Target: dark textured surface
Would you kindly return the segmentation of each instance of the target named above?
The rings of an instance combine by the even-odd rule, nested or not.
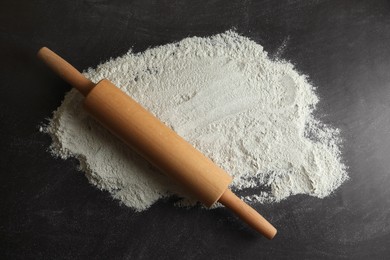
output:
[[[313,259],[325,258],[386,259],[390,256],[390,51],[390,1],[148,1],[46,1],[42,0],[28,1],[2,0],[0,4],[0,243],[0,258],[5,259],[264,259],[268,258]],[[110,57],[124,54],[132,45],[135,51],[142,51],[149,47],[176,41],[189,36],[208,36],[231,28],[263,45],[271,56],[289,60],[317,86],[321,101],[317,112],[323,120],[341,129],[345,141],[343,149],[345,161],[349,168],[350,179],[330,197],[321,199],[304,196],[295,196],[274,205],[253,205],[279,229],[279,235],[271,242],[254,233],[224,209],[207,211],[195,208],[188,210],[174,207],[171,202],[159,202],[146,212],[136,213],[112,200],[108,193],[96,190],[77,169],[77,161],[55,159],[46,151],[50,143],[49,137],[38,132],[38,127],[60,103],[69,87],[35,59],[35,51],[45,44],[82,69],[94,66]]]

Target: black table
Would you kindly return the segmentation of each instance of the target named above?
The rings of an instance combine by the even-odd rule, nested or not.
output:
[[[315,259],[322,258],[381,259],[390,258],[390,5],[389,1],[181,1],[122,1],[112,0],[54,1],[41,0],[31,1],[2,0],[0,4],[0,222],[0,259],[264,259],[268,258]],[[149,210],[137,213],[113,200],[107,192],[102,192],[90,185],[84,175],[76,170],[78,161],[55,159],[47,152],[51,138],[39,132],[39,127],[60,103],[69,87],[35,59],[35,52],[45,44],[65,57],[81,70],[125,53],[131,47],[137,52],[154,46],[177,41],[189,36],[209,36],[232,28],[262,45],[272,58],[280,57],[293,63],[299,71],[309,76],[321,99],[317,113],[323,121],[339,128],[344,141],[342,150],[344,159],[349,168],[350,179],[329,197],[322,199],[299,195],[272,205],[253,205],[278,228],[280,234],[271,242],[252,231],[224,209],[209,211],[197,208],[187,209],[174,207],[170,200],[157,203]]]

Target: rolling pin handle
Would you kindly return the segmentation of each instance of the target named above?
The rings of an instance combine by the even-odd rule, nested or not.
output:
[[[232,211],[241,219],[257,231],[269,239],[273,239],[277,232],[277,230],[263,217],[255,210],[239,198],[228,188],[223,194],[219,200],[219,202],[228,208]]]
[[[46,47],[42,47],[37,54],[38,58],[41,60],[60,77],[68,83],[77,89],[86,97],[90,91],[95,85],[95,84],[84,76],[75,68],[55,53]]]

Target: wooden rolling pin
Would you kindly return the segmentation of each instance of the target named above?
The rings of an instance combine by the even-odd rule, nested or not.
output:
[[[229,175],[164,124],[130,97],[105,78],[96,84],[85,77],[76,69],[56,54],[44,46],[36,55],[64,80],[80,91],[85,96],[84,107],[93,117],[118,137],[148,160],[163,172],[185,188],[192,195],[208,207],[218,201],[230,209],[249,225],[269,239],[273,238],[276,234],[276,229],[256,211],[236,196],[228,187],[232,180]]]

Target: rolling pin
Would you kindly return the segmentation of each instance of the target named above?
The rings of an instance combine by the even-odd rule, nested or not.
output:
[[[230,209],[250,226],[271,240],[278,231],[256,211],[236,196],[228,187],[233,178],[229,175],[163,123],[134,100],[105,78],[96,84],[85,77],[75,68],[48,48],[44,47],[38,51],[37,56],[60,77],[81,92],[85,97],[83,106],[86,111],[112,133],[121,139],[178,184],[206,206],[209,207],[218,201],[226,207]]]

